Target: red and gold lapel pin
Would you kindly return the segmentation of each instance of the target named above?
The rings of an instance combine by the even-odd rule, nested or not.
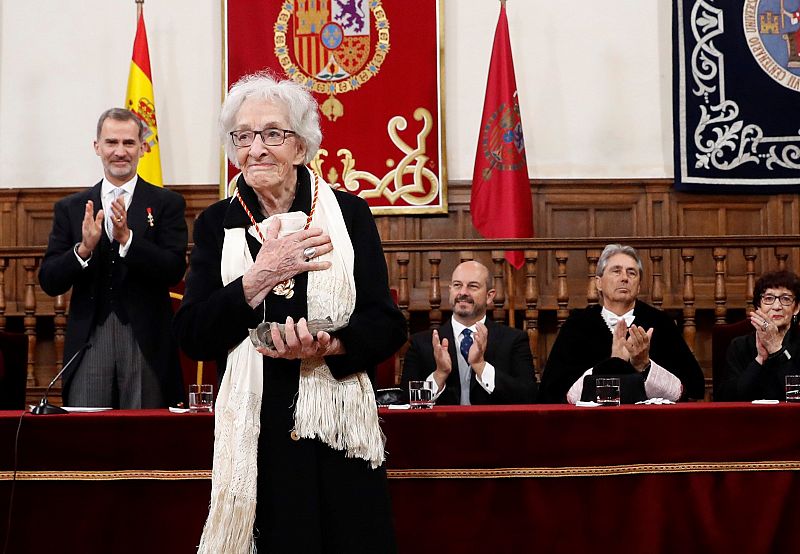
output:
[[[147,220],[150,227],[154,227],[154,218],[152,212],[152,208],[148,207],[147,206],[146,212],[147,210]]]

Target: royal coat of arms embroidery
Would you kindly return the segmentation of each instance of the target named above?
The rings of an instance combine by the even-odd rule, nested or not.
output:
[[[245,74],[266,70],[280,77],[286,76],[312,92],[322,112],[320,124],[325,139],[308,165],[330,185],[365,199],[375,214],[416,213],[447,213],[443,109],[442,49],[443,29],[441,0],[407,0],[389,3],[382,0],[225,0],[226,51],[224,56],[228,86]],[[227,169],[227,180],[235,179],[236,170],[232,166]]]
[[[379,0],[294,0],[284,2],[274,27],[275,54],[287,75],[315,92],[329,96],[320,106],[322,113],[332,121],[344,115],[344,106],[337,96],[359,88],[377,74],[389,51],[389,22]]]

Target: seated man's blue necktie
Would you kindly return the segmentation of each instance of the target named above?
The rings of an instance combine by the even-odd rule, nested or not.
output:
[[[473,343],[472,331],[468,328],[465,328],[462,332],[462,338],[460,346],[460,351],[462,355],[469,365],[469,350]]]

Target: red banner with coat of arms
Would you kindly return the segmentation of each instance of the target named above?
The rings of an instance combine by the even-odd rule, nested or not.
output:
[[[228,87],[245,74],[268,69],[280,77],[290,78],[311,90],[320,105],[323,142],[311,165],[321,177],[336,187],[366,198],[375,214],[446,213],[446,200],[441,89],[441,14],[438,0],[225,0],[226,55],[224,60]],[[236,170],[229,166],[228,179],[232,178]]]

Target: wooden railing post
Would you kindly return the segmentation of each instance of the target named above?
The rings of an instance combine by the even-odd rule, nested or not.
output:
[[[430,293],[429,297],[430,311],[430,328],[438,328],[442,320],[441,299],[440,269],[441,257],[441,251],[429,252],[429,262],[431,273],[430,282]]]
[[[746,274],[746,289],[745,294],[747,310],[748,312],[754,310],[753,297],[753,293],[755,282],[755,261],[757,258],[758,249],[755,247],[747,247],[743,249],[743,255],[746,261],[745,276]]]
[[[408,268],[410,260],[410,253],[407,251],[397,252],[396,262],[398,266],[398,306],[405,318],[408,327],[410,317],[410,293],[408,281]]]
[[[726,309],[727,300],[726,281],[725,283],[726,271],[727,248],[721,247],[715,247],[713,250],[713,255],[715,270],[715,286],[714,291],[715,311],[715,324],[722,324],[726,323],[727,307]]]
[[[5,330],[6,324],[6,315],[5,317],[6,307],[5,282],[5,274],[8,264],[8,259],[4,257],[0,257],[0,330]]]
[[[663,249],[652,249],[650,252],[650,257],[652,268],[652,286],[650,298],[653,305],[658,308],[661,308],[663,304],[664,292],[663,267]]]
[[[504,307],[505,301],[505,283],[504,274],[505,262],[504,251],[500,250],[492,250],[491,254],[493,262],[493,280],[495,291],[495,296],[493,302],[494,306],[492,314],[493,320],[499,322],[507,322],[506,317],[506,311]]]
[[[36,337],[36,300],[35,296],[36,278],[36,271],[38,267],[38,258],[23,258],[23,266],[25,270],[25,290],[24,311],[25,315],[23,319],[24,331],[28,338],[27,367],[27,380],[28,386],[36,386],[38,383],[35,375],[36,349],[37,338]]]
[[[56,372],[60,370],[62,366],[65,341],[65,333],[67,320],[66,315],[66,301],[64,295],[57,295],[54,301],[54,341],[56,360]]]
[[[587,302],[589,306],[598,304],[599,300],[599,295],[596,284],[596,274],[599,257],[602,251],[593,249],[586,252],[588,268],[587,269]]]
[[[684,268],[683,272],[684,278],[683,298],[684,306],[683,310],[684,320],[683,332],[684,338],[691,351],[694,352],[695,348],[696,325],[695,320],[695,296],[693,276],[693,270],[694,250],[689,248],[685,248],[681,250],[681,257],[684,263]]]
[[[788,268],[786,263],[788,256],[788,251],[784,248],[779,247],[775,247],[774,252],[774,256],[777,261],[778,271],[784,271]]]
[[[557,302],[557,322],[559,329],[569,315],[568,305],[569,301],[569,295],[567,275],[567,263],[569,255],[567,250],[555,250],[555,258],[557,262],[557,294],[556,298]]]
[[[538,360],[538,323],[539,311],[537,307],[539,292],[537,277],[537,267],[538,251],[534,250],[527,250],[524,252],[525,258],[525,300],[526,304],[525,319],[525,326],[529,340],[529,346],[533,356],[535,369],[539,367]]]

